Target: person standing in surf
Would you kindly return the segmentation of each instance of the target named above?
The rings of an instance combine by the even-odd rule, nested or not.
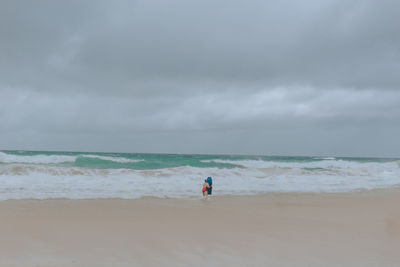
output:
[[[203,197],[206,199],[208,196],[208,190],[210,186],[207,181],[207,179],[204,180],[202,191],[203,195]]]
[[[209,186],[207,190],[207,194],[210,195],[212,194],[212,177],[208,177],[206,180]]]

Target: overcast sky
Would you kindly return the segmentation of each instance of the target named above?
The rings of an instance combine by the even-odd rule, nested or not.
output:
[[[220,153],[279,155],[374,156],[400,157],[400,1],[306,0],[302,1],[232,0],[205,0],[81,1],[1,0],[0,5],[0,149],[186,153]]]

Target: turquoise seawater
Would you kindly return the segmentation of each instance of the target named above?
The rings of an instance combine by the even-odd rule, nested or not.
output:
[[[293,156],[268,156],[246,155],[207,155],[185,154],[162,154],[128,153],[72,152],[23,151],[0,151],[0,164],[15,163],[47,164],[51,165],[62,166],[78,167],[94,169],[120,169],[149,170],[187,166],[203,168],[245,168],[240,162],[247,161],[280,162],[283,163],[303,163],[320,162],[328,160],[344,161],[362,163],[374,162],[379,163],[398,161],[400,159],[392,158],[367,158],[345,157],[315,157]]]
[[[234,155],[193,155],[171,154],[115,153],[23,151],[0,151],[0,199],[26,199],[67,198],[76,199],[99,198],[138,198],[146,196],[184,198],[194,198],[201,197],[202,181],[210,175],[214,179],[213,192],[217,195],[241,195],[262,194],[270,192],[345,192],[395,187],[400,186],[400,160],[395,158],[373,158],[278,156]]]

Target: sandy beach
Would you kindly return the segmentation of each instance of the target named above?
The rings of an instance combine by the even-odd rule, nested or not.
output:
[[[0,266],[40,266],[44,267],[53,266],[326,266],[400,266],[400,189],[369,192],[338,194],[272,194],[256,196],[213,197],[210,201],[196,200],[144,198],[135,200],[108,199],[104,200],[14,200],[0,202]]]

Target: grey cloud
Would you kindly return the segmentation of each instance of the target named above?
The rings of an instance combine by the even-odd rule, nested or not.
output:
[[[399,52],[400,38],[396,28],[400,22],[396,12],[400,7],[397,1],[309,1],[298,3],[287,1],[230,1],[226,3],[211,1],[192,2],[184,1],[148,1],[84,2],[80,1],[60,2],[49,1],[20,4],[11,1],[3,5],[3,21],[0,32],[6,42],[2,47],[2,56],[7,58],[2,68],[4,74],[10,67],[15,75],[21,67],[30,85],[34,82],[39,86],[52,89],[60,80],[74,88],[114,90],[128,90],[137,86],[137,81],[156,79],[185,82],[189,85],[202,81],[229,83],[268,83],[274,86],[293,84],[315,85],[321,87],[352,87],[399,88]],[[15,76],[11,82],[24,80]]]
[[[81,147],[92,150],[99,146],[106,150],[139,150],[153,152],[199,152],[288,153],[329,153],[357,154],[366,151],[370,154],[395,155],[400,112],[400,36],[398,32],[400,3],[396,1],[353,1],[311,0],[298,2],[288,1],[204,1],[149,1],[1,1],[0,8],[0,116],[2,145],[9,148],[30,146],[34,148],[31,140],[37,140],[37,146],[72,150]],[[381,136],[385,137],[385,144],[378,142],[372,147],[372,141]],[[364,137],[358,137],[357,146],[349,145],[357,134]],[[187,140],[187,146],[180,145],[180,140]],[[319,146],[311,143],[317,139]]]
[[[44,95],[38,92],[6,90],[3,94],[5,100],[0,102],[3,125],[6,129],[23,130],[30,124],[32,130],[38,131],[43,130],[56,133],[65,132],[76,133],[83,132],[112,132],[116,130],[120,132],[195,131],[234,129],[254,129],[285,126],[296,127],[304,124],[317,123],[329,124],[335,121],[344,122],[377,120],[400,120],[400,92],[389,91],[381,92],[377,90],[319,90],[308,86],[308,88],[277,88],[267,91],[250,93],[234,92],[212,92],[198,94],[181,98],[160,96],[155,96],[149,100],[131,98],[84,95],[66,95],[61,98],[57,95]]]

